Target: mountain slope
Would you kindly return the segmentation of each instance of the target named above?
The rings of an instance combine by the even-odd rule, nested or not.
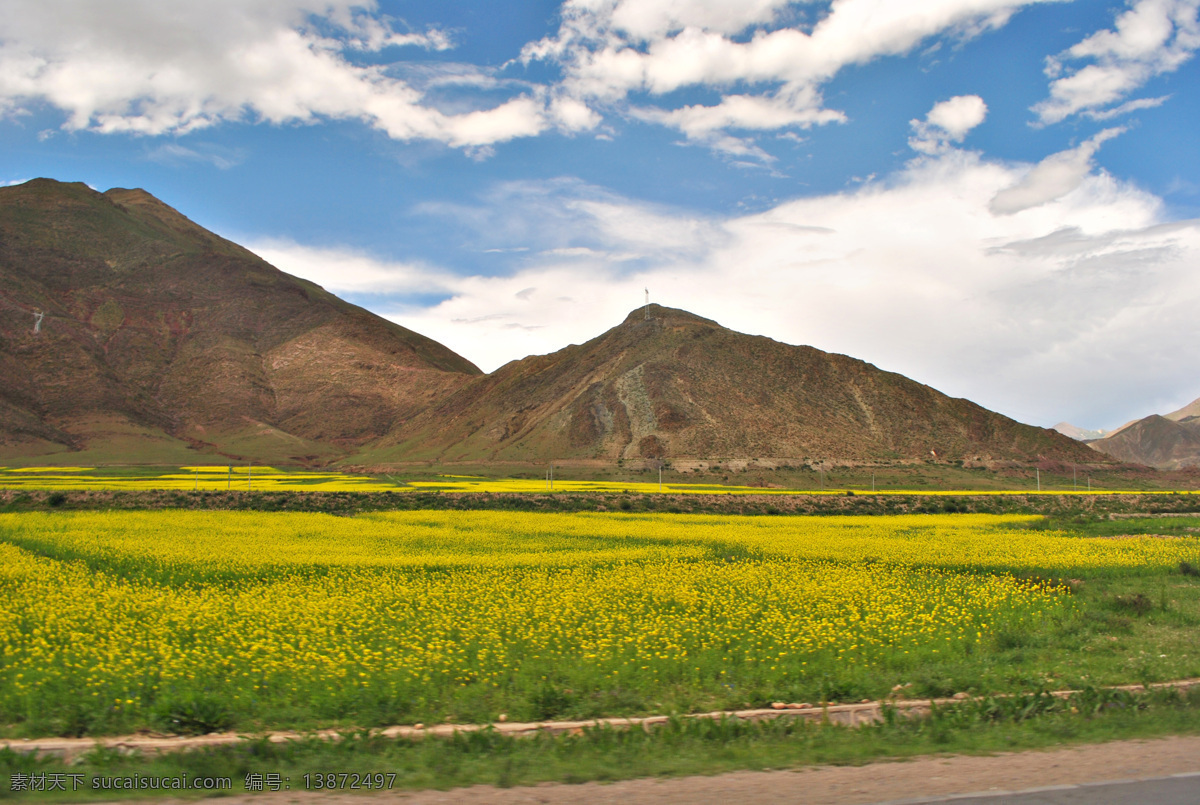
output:
[[[1200,466],[1200,398],[1166,415],[1153,415],[1129,422],[1097,439],[1088,442],[1091,447],[1105,454],[1123,461],[1170,470],[1191,466]]]
[[[1135,422],[1108,438],[1090,442],[1091,447],[1122,461],[1147,465],[1161,469],[1174,470],[1189,466],[1200,466],[1200,422],[1194,418],[1177,421],[1163,416],[1153,415]]]
[[[1173,412],[1163,415],[1169,420],[1186,423],[1191,422],[1200,422],[1200,397],[1185,406]]]
[[[585,458],[705,457],[824,458],[849,459],[936,457],[956,458],[1098,460],[1091,449],[1055,432],[1022,425],[965,400],[953,399],[907,378],[851,358],[737,333],[687,312],[651,305],[649,320],[640,308],[614,329],[582,345],[510,363],[489,375],[477,378],[398,429],[370,451],[374,459],[507,460]]]
[[[374,439],[480,373],[473,364],[435,342],[334,297],[316,285],[279,271],[248,251],[207,231],[142,190],[114,189],[102,194],[82,185],[42,179],[0,189],[0,373],[11,380],[0,386],[0,448],[9,454],[86,448],[108,439],[179,446],[208,444],[228,454],[265,458],[330,455]]]

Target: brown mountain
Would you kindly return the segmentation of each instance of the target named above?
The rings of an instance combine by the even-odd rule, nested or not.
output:
[[[1173,412],[1163,415],[1168,419],[1176,422],[1187,423],[1195,423],[1200,422],[1200,397],[1185,406]]]
[[[1119,460],[1164,469],[1179,469],[1191,466],[1200,466],[1200,398],[1178,410],[1162,416],[1154,415],[1128,423],[1104,438],[1089,442],[1090,447]]]
[[[476,379],[399,428],[363,456],[374,461],[410,459],[477,460],[668,458],[830,458],[841,459],[942,458],[1098,460],[1093,450],[1056,432],[1023,425],[965,400],[951,398],[917,382],[848,357],[737,333],[688,312],[650,305],[648,320],[640,307],[619,326],[584,344],[510,363],[495,372]]]
[[[81,184],[40,179],[0,190],[0,400],[0,455],[35,455],[82,449],[95,460],[187,460],[190,446],[277,460],[305,456],[332,456],[388,433],[404,420],[480,373],[473,364],[437,343],[339,299],[314,284],[283,273],[241,247],[212,234],[142,190],[113,189],[101,194]]]

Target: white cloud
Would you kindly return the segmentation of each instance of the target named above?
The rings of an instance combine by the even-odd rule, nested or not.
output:
[[[682,215],[652,204],[632,202],[613,193],[568,177],[544,181],[512,181],[498,184],[472,204],[423,203],[414,212],[447,220],[473,233],[459,238],[482,253],[512,253],[536,262],[542,254],[569,254],[577,258],[587,252],[606,259],[618,254],[623,267],[634,261],[673,259],[694,260],[714,246],[713,238],[721,235],[710,219],[697,214]]]
[[[455,278],[428,265],[384,260],[348,247],[315,247],[302,245],[289,240],[261,239],[247,243],[247,248],[280,270],[315,283],[334,293],[389,294],[414,294],[443,293],[453,286]]]
[[[502,195],[503,221],[529,220],[521,236],[533,249],[508,275],[458,278],[449,282],[450,298],[436,306],[395,316],[399,323],[435,338],[488,369],[524,355],[547,353],[596,336],[640,305],[644,286],[655,302],[696,312],[738,330],[852,355],[1027,421],[1047,425],[1066,418],[1109,426],[1143,413],[1146,398],[1195,397],[1200,356],[1175,347],[1200,339],[1200,273],[1200,221],[1164,223],[1161,200],[1102,172],[1086,172],[1069,192],[1011,215],[993,215],[993,198],[1024,181],[1029,171],[956,150],[912,162],[901,175],[847,192],[792,201],[754,215],[712,220],[645,206],[579,183],[560,182],[537,193],[533,185]],[[551,250],[586,241],[596,253],[553,254]],[[637,251],[642,257],[635,265],[611,261],[609,252]],[[547,210],[567,204],[574,210],[539,228]],[[480,212],[473,225],[488,229],[502,219]]]
[[[1100,31],[1079,42],[1062,54],[1047,60],[1047,74],[1052,80],[1049,98],[1032,107],[1042,124],[1055,123],[1082,111],[1098,113],[1101,108],[1120,100],[1155,76],[1174,71],[1191,58],[1200,45],[1199,0],[1139,0],[1133,7],[1118,17],[1114,28]],[[1109,111],[1107,117],[1156,104],[1142,100]],[[1065,61],[1091,60],[1089,64],[1064,76]]]
[[[936,104],[926,116],[925,121],[913,120],[909,122],[914,130],[914,137],[909,140],[910,147],[922,153],[931,154],[937,153],[949,148],[951,143],[961,142],[969,131],[982,123],[987,115],[987,105],[978,95],[965,95],[954,97]]]
[[[561,129],[568,132],[576,132],[590,130],[596,127],[601,121],[601,116],[580,100],[563,96],[554,98],[549,107],[550,114],[558,123]]]
[[[968,37],[1001,25],[1025,5],[1059,0],[924,0],[920,3],[880,3],[876,0],[833,0],[827,8],[799,0],[566,0],[558,33],[525,47],[521,58],[555,60],[563,69],[562,81],[540,84],[498,79],[496,70],[460,64],[416,64],[399,60],[403,49],[447,50],[453,39],[441,30],[407,31],[378,10],[376,0],[215,0],[204,5],[175,0],[8,0],[0,20],[0,113],[46,103],[66,113],[65,129],[150,135],[181,134],[229,122],[310,123],[328,120],[359,120],[400,141],[429,140],[464,149],[474,158],[486,157],[495,144],[554,131],[570,134],[597,129],[606,113],[628,114],[680,130],[686,138],[732,157],[771,161],[754,139],[758,132],[808,128],[847,120],[842,112],[826,107],[821,90],[843,67],[910,52],[934,37]],[[722,96],[714,103],[668,101],[666,95],[687,88],[716,89]],[[630,95],[649,96],[631,109]]]
[[[459,147],[476,147],[541,133],[561,119],[574,128],[582,125],[579,113],[547,115],[540,92],[519,95],[495,106],[450,113],[441,110],[413,85],[389,75],[383,67],[355,63],[353,54],[405,47],[447,49],[451,40],[441,31],[407,32],[392,30],[371,0],[218,0],[196,4],[181,0],[113,0],[100,4],[84,0],[7,0],[0,21],[0,111],[42,101],[66,112],[65,128],[156,135],[193,131],[229,121],[308,122],[324,119],[359,119],[399,140],[428,139]]]
[[[715,106],[692,105],[672,110],[649,109],[639,113],[641,117],[667,123],[680,130],[690,138],[703,139],[728,128],[763,130],[769,130],[792,126],[808,127],[814,124],[845,121],[845,116],[837,111],[817,109],[810,103],[796,103],[787,98],[744,95],[727,95]]]
[[[1000,215],[1014,214],[1058,199],[1077,189],[1093,171],[1092,158],[1103,142],[1124,132],[1118,127],[1104,130],[1075,148],[1048,156],[1031,169],[1015,184],[998,192],[988,205],[991,211]]]
[[[634,115],[680,129],[692,141],[718,143],[727,130],[771,130],[801,128],[846,120],[841,112],[825,108],[820,88],[846,66],[865,63],[881,57],[906,54],[931,37],[941,35],[968,37],[1004,24],[1015,11],[1038,0],[926,0],[920,3],[880,3],[875,0],[834,0],[826,14],[813,25],[802,25],[784,12],[805,13],[811,5],[773,0],[739,3],[691,0],[569,0],[563,6],[563,23],[557,34],[526,46],[524,60],[554,60],[565,68],[562,90],[589,104],[623,104],[631,93],[648,93],[653,103],[640,103]],[[713,88],[725,93],[717,104],[675,106],[656,100],[676,90],[695,87]]]
[[[1093,120],[1101,121],[1110,119],[1143,109],[1157,108],[1167,101],[1171,96],[1161,96],[1154,98],[1145,98],[1133,100],[1112,108],[1101,111],[1089,110],[1081,114]]]
[[[166,143],[148,152],[146,158],[152,161],[168,165],[193,162],[208,163],[224,171],[242,163],[245,158],[244,152],[239,149],[229,149],[206,144],[197,145],[194,149],[176,143]]]
[[[609,3],[612,26],[635,40],[646,41],[660,38],[688,27],[698,27],[731,35],[736,34],[751,26],[770,23],[782,9],[790,4],[792,0],[749,0],[734,3],[727,0],[620,0],[615,3]],[[598,4],[588,3],[593,8]]]

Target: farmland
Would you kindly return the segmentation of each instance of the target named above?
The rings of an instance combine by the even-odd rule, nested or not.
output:
[[[1196,490],[1172,485],[1146,489],[1145,480],[1132,474],[1108,473],[1093,487],[1092,478],[1045,474],[1045,484],[1034,474],[1003,476],[935,466],[846,469],[837,475],[790,469],[747,473],[719,476],[707,481],[702,473],[666,470],[660,483],[646,470],[602,470],[567,467],[566,472],[583,477],[562,477],[539,476],[528,466],[507,468],[511,474],[471,475],[423,469],[417,472],[367,474],[240,464],[153,466],[52,466],[0,467],[0,490],[236,492],[270,493],[293,492],[340,493],[444,493],[474,495],[595,495],[600,494],[777,496],[858,494],[941,497],[967,495],[996,497],[1029,496],[1055,497],[1059,496],[1100,497],[1125,494],[1156,495],[1196,494]]]
[[[1200,675],[1192,631],[1200,617],[1200,584],[1178,568],[1200,566],[1200,540],[1181,517],[1176,537],[1093,538],[1037,528],[1039,517],[948,515],[806,517],[477,511],[376,512],[347,517],[305,513],[158,510],[0,513],[0,715],[10,734],[104,734],[146,727],[176,731],[383,724],[691,711],[762,704],[775,699],[818,701],[876,698],[903,684],[915,694],[1010,691]]]
[[[37,467],[0,469],[0,488],[19,490],[41,489],[62,490],[165,490],[196,491],[277,491],[366,492],[397,489],[398,483],[364,476],[332,472],[283,470],[267,466],[199,465],[173,468],[89,467]]]

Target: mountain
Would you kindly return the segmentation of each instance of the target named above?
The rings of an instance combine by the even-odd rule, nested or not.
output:
[[[1142,464],[1162,469],[1179,469],[1189,466],[1200,466],[1200,422],[1190,421],[1178,422],[1163,416],[1152,415],[1129,425],[1114,435],[1091,443],[1093,448],[1121,461]]]
[[[860,459],[911,458],[1031,460],[1039,457],[1093,463],[1099,458],[1091,449],[1054,431],[1023,425],[965,400],[951,398],[917,382],[849,357],[733,332],[715,322],[684,311],[650,305],[648,318],[640,307],[620,325],[590,341],[548,355],[527,357],[475,379],[398,428],[366,453],[375,461],[422,459],[450,461],[591,458],[813,458]]]
[[[1087,441],[1102,438],[1108,433],[1103,430],[1087,430],[1064,421],[1053,426],[1054,430],[1078,441]]]
[[[1178,422],[1187,423],[1191,423],[1200,422],[1200,397],[1176,411],[1164,415],[1167,419]]]
[[[1137,463],[1162,469],[1178,469],[1190,466],[1200,466],[1200,398],[1175,411],[1164,415],[1152,415],[1126,424],[1110,433],[1104,438],[1090,442],[1090,447],[1125,462]]]
[[[143,190],[122,189],[97,192],[82,184],[41,179],[0,189],[0,376],[0,456],[50,454],[77,450],[85,460],[195,460],[195,449],[274,460],[332,457],[386,434],[403,421],[481,373],[473,364],[437,343],[341,300],[316,285],[281,272],[252,253],[204,229]]]

